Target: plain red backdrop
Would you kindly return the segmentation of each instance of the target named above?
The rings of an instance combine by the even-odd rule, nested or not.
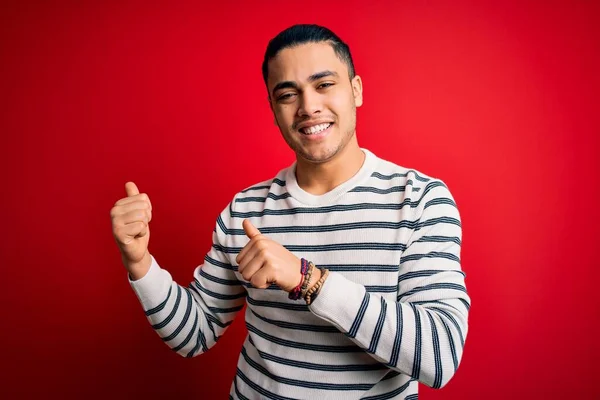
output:
[[[216,216],[238,190],[271,176],[294,160],[273,122],[259,68],[269,38],[293,23],[319,23],[330,27],[349,43],[364,86],[364,106],[358,110],[358,142],[381,157],[445,180],[455,197],[463,220],[463,266],[473,304],[463,361],[453,380],[439,392],[422,386],[421,399],[568,398],[598,398],[599,317],[598,284],[599,83],[600,5],[595,1],[512,3],[403,2],[281,1],[188,3],[92,1],[88,2],[3,2],[0,8],[0,170],[2,174],[0,264],[1,269],[0,390],[2,398],[179,398],[226,399],[245,332],[242,314],[217,346],[208,353],[188,361],[171,352],[151,329],[127,281],[111,232],[109,210],[124,193],[124,183],[132,179],[153,201],[151,251],[180,284],[188,284],[192,271],[208,250]]]

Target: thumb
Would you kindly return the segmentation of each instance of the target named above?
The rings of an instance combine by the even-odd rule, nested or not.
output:
[[[135,183],[131,182],[127,182],[125,185],[125,188],[127,196],[130,197],[139,194],[139,191]]]
[[[242,224],[245,232],[247,236],[251,239],[255,236],[259,235],[262,233],[247,219],[245,219]]]

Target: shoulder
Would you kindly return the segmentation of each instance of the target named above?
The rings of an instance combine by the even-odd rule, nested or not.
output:
[[[231,215],[237,215],[236,210],[241,211],[247,211],[254,210],[257,206],[264,205],[268,198],[274,198],[285,197],[287,193],[285,180],[287,172],[290,167],[280,170],[274,177],[257,182],[240,190],[234,195],[227,208]]]
[[[239,190],[222,210],[217,219],[217,233],[222,233],[229,235],[235,232],[243,234],[242,225],[243,219],[252,217],[260,213],[267,199],[278,195],[285,192],[285,176],[287,168],[280,170],[273,178],[263,180]],[[222,241],[227,240],[222,237]]]
[[[409,166],[379,158],[370,178],[368,186],[375,187],[379,193],[392,193],[397,192],[400,196],[398,200],[415,212],[414,218],[418,219],[423,212],[455,216],[458,218],[458,208],[454,197],[445,180],[438,175],[433,175],[413,166]]]
[[[411,166],[407,166],[385,159],[379,158],[370,178],[371,182],[378,185],[383,185],[387,183],[390,186],[398,186],[405,187],[407,192],[417,195],[422,195],[431,190],[437,187],[444,187],[447,191],[447,185],[441,178],[435,175],[431,175]]]
[[[275,192],[283,190],[286,184],[286,173],[289,168],[286,168],[281,170],[273,177],[256,183],[246,187],[239,191],[235,194],[234,199],[235,200],[253,197],[266,197],[269,192]]]

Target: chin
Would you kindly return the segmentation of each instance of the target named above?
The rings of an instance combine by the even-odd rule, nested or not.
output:
[[[298,156],[311,163],[318,164],[326,162],[334,158],[337,153],[338,155],[340,148],[336,149],[320,149],[311,151],[302,149],[296,152],[297,156]]]

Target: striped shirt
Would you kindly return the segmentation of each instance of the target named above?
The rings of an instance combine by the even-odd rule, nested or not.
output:
[[[451,194],[443,181],[381,159],[367,149],[362,149],[366,157],[361,169],[350,179],[326,194],[312,195],[299,187],[295,177],[295,163],[279,172],[275,178],[240,191],[217,218],[212,247],[201,264],[194,270],[192,282],[187,286],[179,286],[153,256],[150,269],[144,278],[129,282],[140,301],[151,325],[168,346],[184,357],[193,357],[209,350],[225,332],[239,311],[244,309],[247,332],[230,392],[230,399],[417,399],[418,382],[439,389],[450,380],[459,366],[466,338],[470,299],[466,290],[460,259],[462,233],[459,212]],[[309,306],[303,301],[288,300],[288,293],[273,285],[266,289],[256,289],[238,273],[236,256],[249,241],[242,227],[242,221],[247,218],[266,236],[281,244],[298,257],[307,259],[331,271],[316,300]]]

